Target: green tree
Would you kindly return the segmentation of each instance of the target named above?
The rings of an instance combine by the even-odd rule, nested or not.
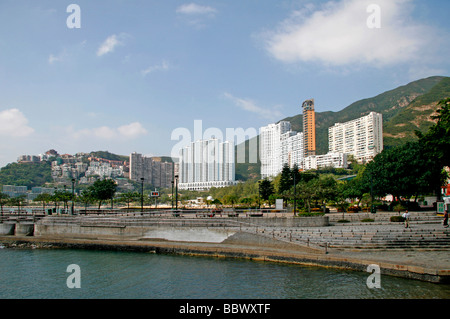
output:
[[[46,203],[47,205],[51,200],[51,195],[47,193],[41,193],[32,201],[41,202],[43,206],[43,211],[45,212]]]
[[[315,188],[317,187],[317,183],[315,179],[313,179],[307,182],[302,181],[302,182],[296,185],[296,193],[303,201],[309,213],[310,211],[311,213],[311,205],[315,195]]]
[[[431,192],[436,190],[436,185],[440,186],[442,183],[442,167],[435,166],[434,161],[419,142],[411,142],[400,146],[384,150],[374,158],[374,160],[368,163],[364,171],[359,190],[362,194],[367,193],[371,193],[375,196],[384,196],[391,193],[398,201],[402,197],[409,198],[415,194],[416,198],[418,194]]]
[[[274,187],[272,183],[269,179],[265,178],[259,182],[259,193],[262,200],[269,200],[270,195],[274,194]]]
[[[421,147],[421,153],[427,160],[428,169],[429,174],[423,178],[426,181],[434,191],[438,199],[440,199],[440,189],[445,180],[446,176],[443,172],[444,166],[450,166],[450,98],[442,100],[437,105],[441,107],[436,111],[438,115],[431,117],[437,122],[424,134],[416,130],[416,134],[419,138],[419,143]]]
[[[292,174],[291,170],[288,165],[289,164],[284,164],[282,169],[280,178],[277,191],[279,192],[277,193],[281,195],[284,193],[288,191],[293,187],[292,178]]]
[[[12,206],[17,206],[18,208],[18,214],[20,214],[20,208],[25,205],[26,201],[26,195],[22,194],[22,195],[17,196],[9,199],[9,204]]]
[[[320,204],[324,209],[325,211],[326,203],[328,202],[335,201],[338,195],[337,192],[337,182],[335,178],[331,175],[327,174],[328,175],[321,175],[317,181],[318,181],[316,191],[316,195]]]
[[[238,197],[236,195],[232,194],[228,194],[223,197],[222,200],[226,205],[232,205],[233,208],[238,201]]]
[[[137,192],[126,192],[128,193],[124,193],[120,194],[118,198],[119,202],[123,202],[127,204],[128,210],[130,207],[130,203],[140,199],[140,194]]]
[[[85,213],[87,213],[87,208],[90,204],[94,203],[95,199],[91,190],[89,188],[84,190],[83,190],[80,195],[80,196],[77,197],[77,201],[78,201],[84,204],[85,208]]]
[[[56,190],[53,195],[58,201],[62,201],[64,206],[64,209],[68,209],[68,203],[71,199],[72,201],[72,195],[69,191],[65,190],[61,191],[60,190]]]
[[[110,179],[102,179],[104,180],[99,180],[95,181],[93,185],[89,186],[92,193],[92,195],[98,202],[99,203],[98,208],[100,209],[101,206],[103,201],[108,200],[113,198],[117,189],[117,185],[114,180]]]

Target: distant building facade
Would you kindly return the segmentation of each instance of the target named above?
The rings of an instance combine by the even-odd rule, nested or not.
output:
[[[179,169],[179,179],[178,188],[189,190],[205,190],[214,187],[223,187],[235,185],[235,164],[234,143],[228,141],[222,142],[215,138],[205,140],[200,140],[191,143],[180,150],[178,171]]]
[[[383,143],[382,114],[371,112],[370,114],[354,120],[343,123],[337,123],[333,126],[329,128],[329,151],[352,154],[356,160],[363,163],[371,160],[383,150]]]
[[[331,152],[326,153],[328,154],[321,155],[309,156],[304,159],[303,164],[303,169],[306,170],[317,169],[329,167],[340,168],[347,168],[348,166],[347,157],[347,153]]]
[[[291,131],[291,124],[287,121],[281,121],[275,124],[271,124],[260,128],[260,137],[259,142],[261,169],[261,178],[273,177],[280,173],[283,165],[282,152],[282,136],[285,136],[284,141],[290,137],[285,135],[285,134]]]
[[[174,162],[165,162],[159,157],[147,157],[137,153],[131,153],[129,159],[129,179],[133,181],[141,182],[141,178],[144,178],[144,184],[150,184],[155,187],[162,188],[170,188],[174,179]]]

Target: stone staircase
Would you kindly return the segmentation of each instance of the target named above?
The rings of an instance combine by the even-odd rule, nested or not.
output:
[[[320,227],[274,227],[248,223],[237,220],[225,219],[163,219],[147,217],[92,217],[88,218],[72,216],[60,217],[47,217],[40,222],[48,223],[63,224],[79,223],[83,226],[101,226],[105,225],[112,226],[164,226],[215,227],[219,227],[252,233],[279,240],[322,250],[333,249],[353,249],[357,250],[366,249],[399,249],[406,250],[410,249],[419,250],[450,250],[450,228],[444,228],[441,223],[442,218],[433,214],[422,214],[413,216],[410,224],[412,228],[404,228],[403,223],[388,222],[390,215],[382,215],[377,213],[378,220],[369,223],[360,221],[366,217],[358,214],[358,218],[349,223],[342,224],[333,222],[332,226]]]
[[[405,250],[409,249],[440,250],[450,250],[450,229],[438,224],[431,225],[413,226],[413,228],[404,228],[403,225],[388,225],[366,226],[347,226],[320,228],[284,229],[270,229],[260,230],[260,232],[277,239],[305,245],[312,247],[318,247],[340,249],[400,249]]]
[[[397,212],[377,212],[376,214],[360,212],[361,213],[335,213],[327,214],[329,218],[329,222],[334,225],[340,225],[339,220],[344,220],[348,221],[347,225],[358,223],[365,219],[371,219],[374,221],[370,224],[384,224],[389,222],[391,216],[397,216],[402,215]],[[430,211],[422,211],[420,212],[410,212],[410,221],[413,223],[419,223],[423,224],[434,223],[438,223],[442,221],[442,217],[437,215],[436,212]]]

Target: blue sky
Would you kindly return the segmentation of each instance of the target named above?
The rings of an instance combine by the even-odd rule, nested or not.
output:
[[[148,155],[170,155],[178,141],[170,138],[178,127],[194,132],[194,120],[201,120],[203,129],[216,128],[224,132],[228,128],[254,129],[300,113],[300,105],[305,99],[315,98],[316,111],[338,111],[361,98],[367,98],[424,77],[450,74],[449,43],[450,22],[447,16],[450,11],[450,1],[388,0],[291,1],[247,0],[151,1],[83,0],[1,0],[0,9],[0,168],[23,154],[36,155],[55,148],[60,154],[104,150],[124,155],[136,152]],[[66,11],[72,2],[80,8],[80,28],[68,28],[67,20],[75,11]]]

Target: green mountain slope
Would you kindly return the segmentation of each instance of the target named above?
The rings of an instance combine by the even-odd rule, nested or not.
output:
[[[109,160],[120,161],[127,161],[129,160],[129,156],[126,156],[114,154],[107,151],[93,151],[88,154],[93,157],[101,158]]]
[[[426,132],[434,123],[431,117],[436,114],[437,104],[440,100],[444,99],[450,96],[450,78],[444,78],[426,93],[418,97],[406,107],[404,108],[388,121],[384,125],[384,141],[387,146],[393,146],[417,139],[414,132],[417,131]]]
[[[52,182],[51,171],[51,162],[41,162],[39,163],[11,163],[0,169],[0,185],[9,185],[26,186],[30,189],[36,186],[41,186],[48,182]]]
[[[424,103],[436,103],[445,95],[450,96],[450,92],[445,84],[449,79],[448,77],[436,76],[422,79],[383,93],[371,98],[361,100],[353,103],[339,112],[316,112],[316,142],[317,154],[325,154],[328,150],[328,128],[336,123],[343,123],[366,115],[373,111],[383,114],[384,131],[390,134],[385,128],[389,129],[388,123],[400,113],[407,114],[410,110],[401,111],[408,107],[414,101],[418,98],[416,107],[418,107]],[[283,119],[291,122],[292,129],[296,131],[302,131],[302,114]],[[398,144],[395,138],[384,141],[387,147]],[[421,96],[422,100],[418,99]]]

